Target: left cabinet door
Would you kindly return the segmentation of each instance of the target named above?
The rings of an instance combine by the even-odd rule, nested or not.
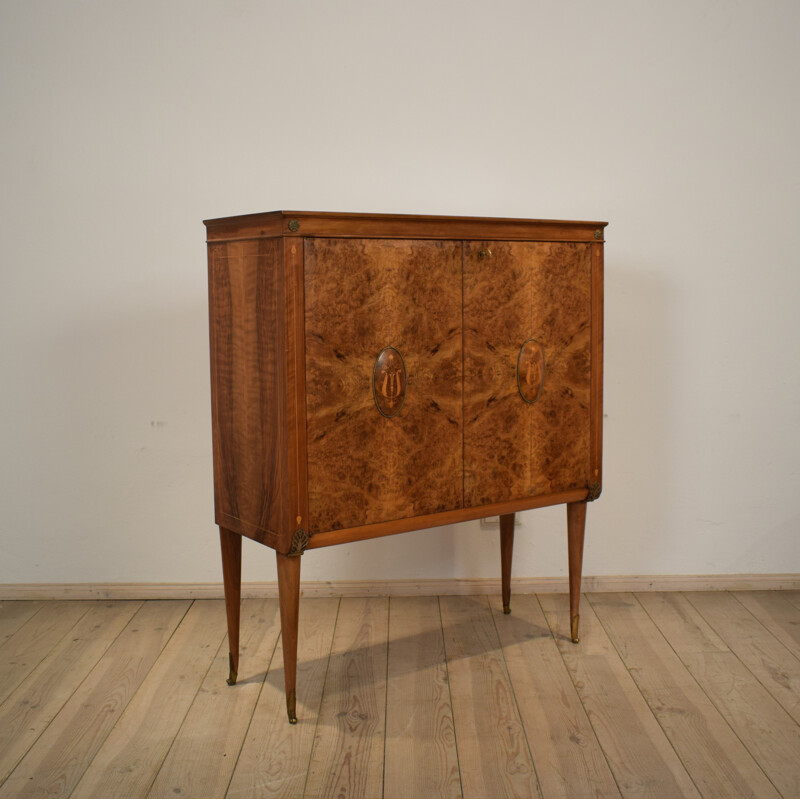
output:
[[[462,445],[462,400],[461,283],[462,244],[454,241],[311,238],[304,241],[304,278],[309,525],[314,532],[343,529],[460,508],[463,504]]]

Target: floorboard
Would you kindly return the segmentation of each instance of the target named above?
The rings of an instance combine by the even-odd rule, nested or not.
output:
[[[487,597],[440,597],[445,645],[452,699],[458,757],[461,771],[463,797],[542,797],[538,779]]]
[[[686,597],[672,598],[666,603],[654,602],[645,592],[638,596],[656,626],[667,636],[678,656],[779,792],[786,797],[800,796],[800,728],[782,706],[771,696],[758,679],[726,645],[724,650],[706,648],[706,635],[698,636],[697,632],[709,630],[710,626]],[[678,642],[668,634],[681,624],[673,611],[678,605],[683,615],[693,616],[693,628],[695,635]]]
[[[520,713],[545,797],[620,797],[620,793],[579,695],[572,681],[536,596],[532,595],[512,596],[512,613],[507,615],[502,612],[502,603],[495,597],[492,605],[495,622]]]
[[[226,630],[224,601],[215,600],[194,602],[76,787],[72,796],[81,797],[142,797],[146,796],[217,652]]]
[[[0,790],[0,797],[69,797],[154,663],[190,606],[190,601],[149,601],[142,606],[31,748]]]
[[[377,797],[382,795],[385,724],[388,617],[388,598],[342,598],[323,692],[314,744],[305,790],[305,797]]]
[[[568,599],[561,595],[542,595],[541,599],[543,610],[606,756],[623,797],[698,797],[699,792],[610,640],[586,598],[582,600],[580,618],[580,642],[576,645],[569,639],[570,620]]]
[[[387,688],[387,721],[383,796],[389,798],[457,798],[462,796],[450,694],[439,603],[436,597],[397,597],[390,600]]]
[[[281,645],[280,641],[273,657],[240,755],[227,794],[230,798],[296,798],[303,797],[319,714],[323,687],[327,673],[334,631],[340,602],[338,598],[315,598],[301,602],[299,626],[297,683],[300,690],[297,699],[298,724],[290,725],[287,717]]]
[[[778,792],[705,693],[686,668],[633,595],[598,594],[589,596],[590,602],[625,665],[683,764],[704,797],[744,797],[753,792],[758,797],[780,797]]]
[[[247,599],[242,604],[241,656],[238,685],[229,688],[225,607],[220,600],[116,601],[0,601],[0,797],[732,797],[800,797],[800,591],[786,591],[589,593],[581,601],[581,642],[571,643],[567,594],[513,595],[511,615],[503,615],[499,598],[482,596],[302,598],[298,658],[297,726],[287,723],[277,600]]]

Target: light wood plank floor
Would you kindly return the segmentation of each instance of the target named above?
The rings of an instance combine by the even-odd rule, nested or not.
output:
[[[286,722],[277,600],[245,600],[242,612],[242,650],[238,685],[229,688],[223,601],[0,601],[0,797],[800,797],[800,592],[784,592],[588,594],[582,600],[580,644],[571,643],[566,595],[512,596],[512,615],[503,615],[498,597],[323,598],[302,600],[298,676],[298,726]]]

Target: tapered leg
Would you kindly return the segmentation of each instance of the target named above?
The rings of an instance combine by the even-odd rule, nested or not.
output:
[[[587,502],[574,502],[567,504],[569,576],[570,600],[571,638],[574,643],[579,642],[578,628],[579,624],[579,607],[581,587],[582,566],[586,510]]]
[[[501,570],[502,584],[502,595],[503,611],[506,615],[510,613],[510,583],[514,535],[515,513],[500,515]]]
[[[276,552],[277,560],[284,668],[287,711],[290,724],[296,724],[296,679],[299,603],[300,569],[301,556],[287,556]]]
[[[220,527],[224,589],[226,606],[229,646],[229,663],[230,671],[227,681],[228,685],[235,685],[237,678],[238,672],[241,586],[241,561],[242,539],[240,535]]]

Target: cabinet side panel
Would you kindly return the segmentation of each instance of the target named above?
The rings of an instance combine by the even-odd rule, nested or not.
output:
[[[591,245],[555,242],[545,243],[465,243],[464,279],[465,401],[464,457],[465,465],[465,505],[472,506],[586,488],[589,484],[591,352]]]
[[[209,245],[209,289],[210,293],[214,466],[217,523],[274,546],[278,534],[288,533],[286,402],[285,307],[282,274],[282,243],[279,238]]]
[[[448,241],[309,239],[305,243],[305,297],[306,379],[309,516],[315,533],[456,509],[462,506],[461,242]]]

